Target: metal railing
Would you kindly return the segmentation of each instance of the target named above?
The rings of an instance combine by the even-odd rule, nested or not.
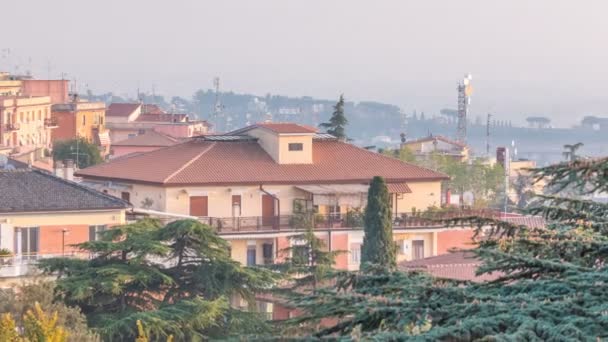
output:
[[[50,254],[28,253],[18,254],[7,256],[0,256],[0,278],[5,277],[18,277],[28,275],[33,275],[39,273],[37,266],[39,260],[58,257],[89,258],[91,254],[87,253],[67,252],[63,254]]]
[[[352,214],[334,214],[330,215],[308,214],[297,214],[266,217],[261,216],[245,217],[198,217],[201,222],[214,228],[220,233],[259,232],[294,231],[302,230],[307,226],[311,225],[316,229],[323,230],[334,229],[338,230],[363,228],[363,217],[362,213]],[[393,229],[442,227],[446,224],[439,221],[459,217],[474,216],[495,217],[494,212],[481,210],[460,210],[456,211],[421,212],[411,213],[400,213],[393,215]]]
[[[20,129],[20,124],[18,123],[9,123],[5,124],[5,130],[8,131],[15,131]]]
[[[53,118],[45,118],[44,121],[44,125],[47,127],[56,127],[58,126],[58,122],[57,119]]]

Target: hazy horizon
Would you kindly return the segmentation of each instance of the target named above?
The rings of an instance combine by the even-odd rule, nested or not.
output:
[[[194,90],[210,88],[213,76],[221,77],[223,90],[262,95],[266,93],[334,99],[342,92],[351,101],[377,101],[395,104],[407,111],[417,110],[432,113],[442,108],[456,108],[456,84],[466,72],[473,74],[472,117],[490,112],[521,123],[528,115],[548,115],[558,126],[570,126],[586,115],[608,116],[608,100],[604,93],[604,81],[608,75],[608,48],[604,42],[608,29],[608,23],[603,17],[608,4],[600,1],[571,2],[551,0],[502,2],[477,0],[443,1],[253,1],[203,1],[187,0],[157,3],[142,0],[101,2],[96,6],[73,0],[10,2],[3,5],[5,27],[15,29],[0,42],[0,49],[11,49],[10,56],[0,59],[0,70],[14,71],[15,64],[21,73],[30,70],[38,78],[48,77],[57,78],[64,72],[67,78],[77,80],[80,91],[127,93],[133,96],[137,89],[164,95],[191,96]]]

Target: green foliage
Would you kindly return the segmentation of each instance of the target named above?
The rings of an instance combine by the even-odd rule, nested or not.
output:
[[[364,223],[364,214],[361,210],[360,208],[349,208],[346,214],[345,220],[348,227],[363,227]]]
[[[66,303],[80,307],[87,317],[91,327],[101,335],[104,340],[133,340],[138,335],[136,322],[140,320],[147,328],[146,332],[154,341],[172,335],[178,340],[200,340],[213,337],[223,337],[244,333],[257,333],[269,328],[262,320],[254,315],[244,315],[229,305],[230,298],[241,298],[253,306],[255,293],[269,288],[274,280],[274,275],[266,270],[244,267],[230,257],[228,243],[217,235],[210,227],[193,220],[182,220],[173,222],[163,227],[157,220],[144,220],[102,232],[100,240],[82,243],[77,246],[96,255],[92,260],[79,260],[60,258],[44,260],[40,266],[46,273],[58,273],[57,294],[65,298]],[[253,328],[246,332],[243,327]]]
[[[101,156],[99,148],[95,144],[89,143],[85,138],[77,138],[75,139],[58,141],[53,144],[53,160],[57,161],[61,161],[69,159],[74,160],[78,167],[79,168],[84,168],[98,164],[103,162],[103,158]]]
[[[367,206],[365,210],[364,223],[365,236],[361,248],[361,263],[364,267],[367,264],[378,265],[387,269],[394,269],[396,266],[396,254],[392,231],[392,217],[389,193],[385,182],[382,177],[377,176],[373,178],[368,191]]]
[[[416,163],[416,158],[415,154],[411,149],[407,147],[402,147],[404,148],[394,149],[384,149],[381,153],[387,156],[391,157],[396,158],[404,162],[411,163]]]
[[[486,203],[492,203],[504,199],[505,174],[501,164],[495,163],[492,167],[481,160],[476,160],[471,163],[461,161],[448,156],[436,153],[432,153],[428,158],[414,162],[415,164],[445,173],[450,176],[450,180],[444,182],[445,187],[449,188],[458,193],[463,193],[468,191],[472,192],[476,201],[486,200]]]
[[[344,112],[344,107],[345,103],[343,94],[342,96],[341,94],[339,100],[334,107],[334,111],[328,122],[319,124],[319,126],[327,129],[327,133],[332,135],[336,137],[341,140],[346,140],[347,138],[345,131],[345,127],[348,123],[347,119]]]
[[[36,280],[30,283],[23,284],[13,289],[4,289],[0,291],[0,313],[6,313],[15,318],[17,326],[22,327],[24,324],[23,318],[29,310],[36,311],[35,303],[38,303],[44,312],[53,312],[57,314],[57,325],[64,327],[68,335],[68,341],[96,341],[97,339],[89,330],[87,326],[86,318],[77,307],[72,307],[64,304],[60,297],[58,300],[53,294],[55,287],[54,282],[50,281]]]
[[[542,215],[548,222],[547,227],[526,227],[488,218],[473,217],[453,219],[445,223],[451,225],[467,224],[476,227],[478,235],[483,235],[472,252],[482,263],[477,274],[493,273],[498,279],[488,282],[474,283],[433,278],[423,273],[391,271],[381,267],[371,269],[367,272],[343,274],[335,278],[335,286],[321,289],[294,304],[305,313],[295,320],[303,324],[325,320],[326,324],[303,338],[311,340],[325,338],[357,338],[362,340],[475,341],[599,341],[608,339],[608,265],[608,204],[561,196],[561,193],[540,196],[526,211],[534,215]],[[590,161],[578,161],[556,165],[534,171],[536,179],[546,179],[550,185],[569,185],[585,191],[608,191],[608,158]]]

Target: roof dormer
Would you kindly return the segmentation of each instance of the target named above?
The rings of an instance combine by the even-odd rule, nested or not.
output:
[[[313,138],[317,131],[315,128],[291,123],[260,123],[241,129],[235,133],[245,134],[257,138],[260,145],[278,164],[312,164],[312,150],[313,146],[312,142]]]

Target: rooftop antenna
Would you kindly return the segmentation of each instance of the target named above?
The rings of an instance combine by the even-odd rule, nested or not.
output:
[[[488,113],[487,115],[486,130],[486,154],[489,159],[490,156],[490,125],[492,114]]]
[[[220,101],[220,78],[216,76],[213,80],[213,84],[215,89],[215,99],[214,108],[212,116],[212,122],[215,126],[217,131],[218,129],[219,131],[219,121],[222,116],[222,105]]]
[[[462,82],[459,83],[457,87],[458,93],[458,124],[457,129],[456,140],[461,143],[466,143],[467,137],[467,121],[468,109],[470,102],[470,98],[472,91],[471,83],[472,77],[470,73],[464,77]]]

